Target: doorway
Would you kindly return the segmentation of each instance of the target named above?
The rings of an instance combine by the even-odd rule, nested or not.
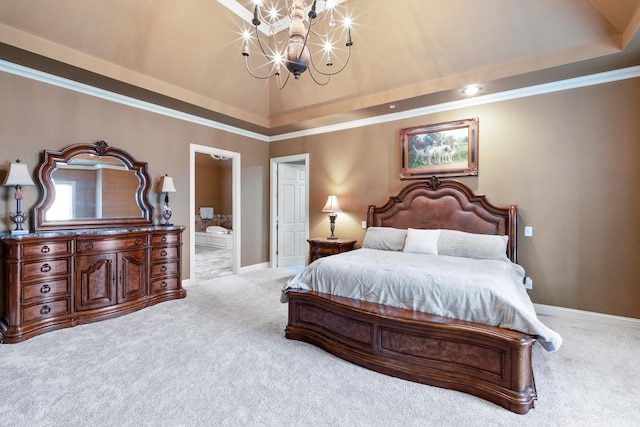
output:
[[[232,260],[231,265],[231,272],[236,275],[240,269],[241,239],[240,203],[241,199],[240,192],[240,163],[241,157],[239,153],[200,145],[190,144],[190,225],[189,229],[190,277],[190,284],[196,284],[196,241],[206,237],[215,244],[227,241],[231,249]],[[229,223],[225,228],[231,231],[228,235],[220,234],[205,236],[201,233],[196,237],[196,219],[200,214],[199,206],[196,207],[196,153],[211,156],[215,156],[219,159],[225,159],[231,163],[231,214],[224,218]]]
[[[270,231],[271,238],[270,247],[271,267],[294,266],[305,266],[308,252],[306,239],[309,235],[309,218],[308,211],[309,189],[309,155],[307,153],[298,155],[274,158],[270,162],[270,204],[271,208]]]

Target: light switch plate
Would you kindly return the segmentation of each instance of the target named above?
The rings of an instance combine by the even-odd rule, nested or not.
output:
[[[524,285],[526,289],[532,289],[533,283],[532,278],[527,276],[524,281]]]
[[[524,227],[524,236],[529,237],[531,237],[533,233],[533,227],[531,226],[528,226]]]

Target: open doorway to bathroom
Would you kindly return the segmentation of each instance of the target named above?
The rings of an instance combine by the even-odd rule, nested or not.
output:
[[[240,154],[208,147],[192,145],[191,172],[192,183],[191,188],[191,210],[190,233],[191,275],[192,283],[197,283],[237,272],[239,263],[239,184]]]

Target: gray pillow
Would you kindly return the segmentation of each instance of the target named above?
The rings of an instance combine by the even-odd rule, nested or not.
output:
[[[366,232],[363,244],[363,248],[396,251],[402,251],[404,247],[407,230],[388,227],[369,227]]]
[[[508,241],[508,236],[504,235],[498,235],[476,234],[453,230],[446,230],[442,229],[440,235],[438,242],[438,255],[445,255],[481,259],[485,259],[508,260],[506,253],[506,249]]]

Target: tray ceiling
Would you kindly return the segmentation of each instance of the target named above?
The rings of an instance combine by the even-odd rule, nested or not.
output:
[[[405,0],[397,3],[379,0],[347,0],[343,3],[354,15],[352,60],[346,70],[333,78],[327,87],[317,86],[305,75],[279,91],[267,81],[252,79],[245,70],[241,52],[240,32],[248,24],[217,0],[81,0],[30,0],[26,1],[0,0],[0,58],[143,100],[268,135],[389,113],[388,104],[398,104],[395,112],[463,98],[461,88],[472,83],[480,84],[486,94],[640,64],[640,0],[541,0],[522,2],[507,0]],[[249,2],[226,0],[222,1],[246,8]]]

